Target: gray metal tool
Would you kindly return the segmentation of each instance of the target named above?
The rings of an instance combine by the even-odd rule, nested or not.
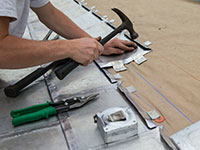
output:
[[[65,99],[61,101],[55,103],[47,102],[43,104],[39,104],[35,105],[25,108],[12,111],[11,112],[11,116],[13,117],[12,124],[15,126],[21,125],[22,124],[39,120],[44,118],[48,119],[50,116],[65,112],[69,111],[70,110],[78,108],[83,106],[90,101],[97,99],[98,99],[99,95],[99,93],[95,94],[93,94],[86,96],[70,98],[71,99]]]
[[[133,27],[133,25],[129,18],[121,11],[119,9],[115,8],[111,9],[119,16],[122,21],[122,24],[104,38],[100,41],[99,42],[103,45],[111,39],[116,35],[122,31],[126,29],[129,31],[131,39],[132,40],[136,39],[138,36],[138,35],[135,31]],[[71,59],[71,61],[57,68],[55,71],[56,76],[61,80],[65,78],[65,76],[66,76],[74,69],[79,66],[79,63],[76,62]]]
[[[118,141],[129,138],[138,134],[138,124],[134,113],[131,109],[130,107],[120,106],[122,107],[115,107],[109,108],[105,110],[102,112],[97,113],[94,117],[94,120],[96,124],[97,122],[97,126],[105,142],[105,143],[109,143]]]

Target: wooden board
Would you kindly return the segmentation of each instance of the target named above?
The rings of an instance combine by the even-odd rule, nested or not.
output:
[[[200,37],[200,3],[189,0],[170,0],[166,1],[162,0],[153,0],[149,1],[145,0],[128,0],[124,1],[118,0],[88,0],[87,2],[89,6],[96,5],[102,15],[108,15],[110,19],[115,17],[116,21],[115,25],[118,25],[120,22],[119,18],[109,9],[115,7],[120,9],[132,19],[135,29],[140,35],[139,41],[143,42],[147,40],[151,41],[153,44],[151,47],[154,51],[146,56],[148,61],[139,66],[134,63],[127,65],[128,70],[120,73],[123,78],[123,87],[127,87],[133,85],[137,90],[136,94],[131,94],[132,98],[146,111],[155,109],[167,119],[164,123],[165,134],[170,135],[199,120],[200,120],[200,74],[200,49],[199,51],[200,43],[199,41]],[[111,73],[115,73],[112,69],[108,69]]]

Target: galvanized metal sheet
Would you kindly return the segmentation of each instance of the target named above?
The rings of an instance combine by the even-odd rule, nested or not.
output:
[[[176,133],[171,136],[170,137],[178,148],[182,150],[200,150],[200,139],[199,141],[200,133],[200,121],[199,121],[195,123]]]
[[[31,150],[35,149],[40,150],[68,150],[68,147],[61,129],[59,125],[57,126],[48,128],[37,130],[23,134],[3,139],[0,140],[0,149],[3,150]]]
[[[159,130],[157,127],[156,129],[148,132],[146,132],[142,134],[141,133],[139,137],[133,137],[129,139],[127,139],[118,143],[114,143],[106,145],[102,145],[97,147],[91,148],[91,150],[97,150],[101,149],[112,150],[123,150],[121,149],[130,150],[164,150],[171,150],[163,144],[162,146],[160,143],[160,135]]]
[[[146,128],[146,127],[140,119],[138,115],[137,114],[136,118],[138,122],[138,137],[127,139],[121,142],[114,143],[109,145],[105,144],[98,129],[96,124],[94,122],[93,116],[98,112],[99,112],[111,107],[122,106],[128,106],[128,104],[124,101],[122,96],[120,95],[116,89],[107,89],[103,90],[98,91],[100,94],[100,98],[97,100],[93,101],[85,106],[77,110],[71,111],[69,112],[71,122],[75,136],[76,137],[78,142],[81,149],[118,149],[119,144],[120,146],[121,144],[120,149],[132,149],[141,150],[141,147],[144,147],[145,150],[148,149],[148,150],[155,149],[155,147],[160,150],[165,149],[167,149],[161,141],[159,131],[156,129],[151,131]]]
[[[86,91],[102,87],[110,85],[109,84],[109,82],[103,74],[96,66],[94,63],[92,64],[91,64],[86,67],[80,66],[78,67],[69,74],[66,78],[61,81],[62,80],[59,80],[55,77],[53,82],[56,86],[59,94],[67,94],[72,95],[80,92],[84,93]]]

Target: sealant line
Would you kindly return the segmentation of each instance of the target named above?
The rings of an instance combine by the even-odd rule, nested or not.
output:
[[[132,67],[130,68],[139,76],[147,83],[162,97],[173,107],[181,114],[189,121],[192,123],[194,122],[188,117],[178,108],[168,99],[155,87],[146,79],[141,75]]]

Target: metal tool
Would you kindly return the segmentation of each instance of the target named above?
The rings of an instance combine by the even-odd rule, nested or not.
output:
[[[43,75],[49,70],[56,67],[57,66],[59,66],[67,62],[67,59],[62,60],[56,61],[52,63],[45,67],[41,67],[37,69],[31,73],[27,76],[22,79],[13,85],[11,85],[5,88],[4,91],[5,95],[8,97],[17,97],[21,91],[22,90],[34,81]]]
[[[46,118],[47,120],[50,116],[65,112],[70,111],[68,110],[75,109],[81,107],[90,101],[98,98],[99,94],[91,94],[93,95],[78,97],[68,99],[54,103],[47,102],[43,104],[40,104],[32,106],[22,109],[11,111],[11,113],[10,113],[13,118],[12,122],[13,126],[16,126],[30,122],[31,122],[43,119]]]
[[[53,68],[57,68],[56,67],[61,65],[64,64],[69,61],[69,58],[67,58],[65,59],[56,61],[50,64],[45,67],[41,67],[37,69],[31,73],[27,76],[22,79],[13,85],[11,85],[5,88],[4,91],[5,95],[8,97],[17,97],[19,94],[21,90],[22,90],[34,81],[40,77],[44,74],[49,70]],[[51,29],[43,39],[43,41],[49,40],[48,39],[52,33],[53,32]],[[56,40],[58,37],[59,36],[55,36],[53,40]]]
[[[94,120],[97,125],[102,136],[105,142],[105,143],[109,143],[119,141],[134,136],[138,134],[138,125],[134,112],[130,109],[132,108],[123,106],[119,107],[115,107],[109,108],[105,110],[102,112],[98,113],[94,116]]]
[[[126,15],[118,9],[116,8],[111,9],[119,16],[122,21],[122,23],[118,28],[114,29],[114,31],[109,34],[104,38],[100,41],[99,42],[103,45],[111,39],[116,35],[122,31],[126,29],[129,31],[131,39],[133,40],[137,38],[138,36],[138,35],[135,31],[133,27],[133,25],[132,23]],[[55,73],[58,78],[59,79],[61,80],[65,78],[65,76],[66,76],[74,69],[79,66],[79,63],[76,62],[71,59],[70,62],[67,63],[61,66],[55,70]]]

